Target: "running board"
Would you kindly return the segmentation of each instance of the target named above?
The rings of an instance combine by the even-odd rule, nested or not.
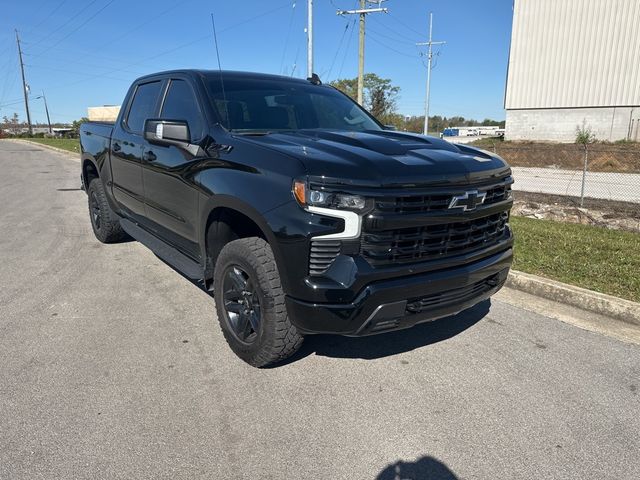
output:
[[[127,219],[121,218],[120,221],[122,227],[125,232],[148,248],[155,254],[164,261],[187,277],[194,280],[200,280],[204,277],[201,265],[188,257],[136,224]]]

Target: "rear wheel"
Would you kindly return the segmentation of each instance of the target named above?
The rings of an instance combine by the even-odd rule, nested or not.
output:
[[[242,360],[256,367],[262,367],[283,360],[293,354],[302,344],[303,338],[289,321],[286,309],[284,295],[272,250],[267,242],[260,238],[252,237],[229,242],[221,251],[216,262],[214,277],[214,294],[219,322],[226,340],[231,348]]]
[[[106,193],[103,185],[99,178],[94,178],[90,183],[87,191],[89,212],[93,231],[97,239],[103,243],[112,243],[120,241],[128,237],[122,228],[120,224],[119,219],[110,207],[106,197]]]

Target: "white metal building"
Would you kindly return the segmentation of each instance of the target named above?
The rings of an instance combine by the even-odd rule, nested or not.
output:
[[[506,140],[543,140],[565,142],[575,141],[576,126],[584,124],[590,127],[598,139],[613,141],[623,139],[640,140],[640,0],[514,0],[513,23],[505,99],[506,117]]]

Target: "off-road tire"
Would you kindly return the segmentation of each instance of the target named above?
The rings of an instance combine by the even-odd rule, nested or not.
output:
[[[92,228],[95,235],[98,240],[103,243],[115,243],[129,238],[122,228],[118,217],[112,210],[108,202],[102,181],[98,178],[94,178],[90,183],[87,191],[89,212]],[[97,213],[94,208],[94,202],[97,204],[98,210]]]
[[[296,352],[303,342],[303,337],[291,323],[286,310],[285,297],[271,246],[265,241],[257,236],[233,241],[224,246],[217,259],[214,272],[214,295],[217,313],[221,328],[227,342],[235,354],[249,364],[256,367],[264,367],[282,361]],[[241,342],[234,333],[229,323],[229,318],[224,306],[223,277],[228,269],[234,266],[239,266],[255,284],[255,288],[260,300],[261,326],[256,340],[249,344]]]

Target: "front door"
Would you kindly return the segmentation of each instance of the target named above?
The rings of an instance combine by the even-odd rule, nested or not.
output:
[[[195,259],[199,259],[198,234],[197,230],[198,218],[198,195],[193,185],[192,177],[195,173],[194,168],[199,161],[184,149],[177,146],[160,146],[147,143],[143,151],[142,172],[145,189],[146,214],[150,226],[157,235]],[[197,143],[203,138],[204,122],[195,93],[186,79],[171,79],[161,109],[160,118],[167,120],[179,120],[188,122],[192,143]]]

